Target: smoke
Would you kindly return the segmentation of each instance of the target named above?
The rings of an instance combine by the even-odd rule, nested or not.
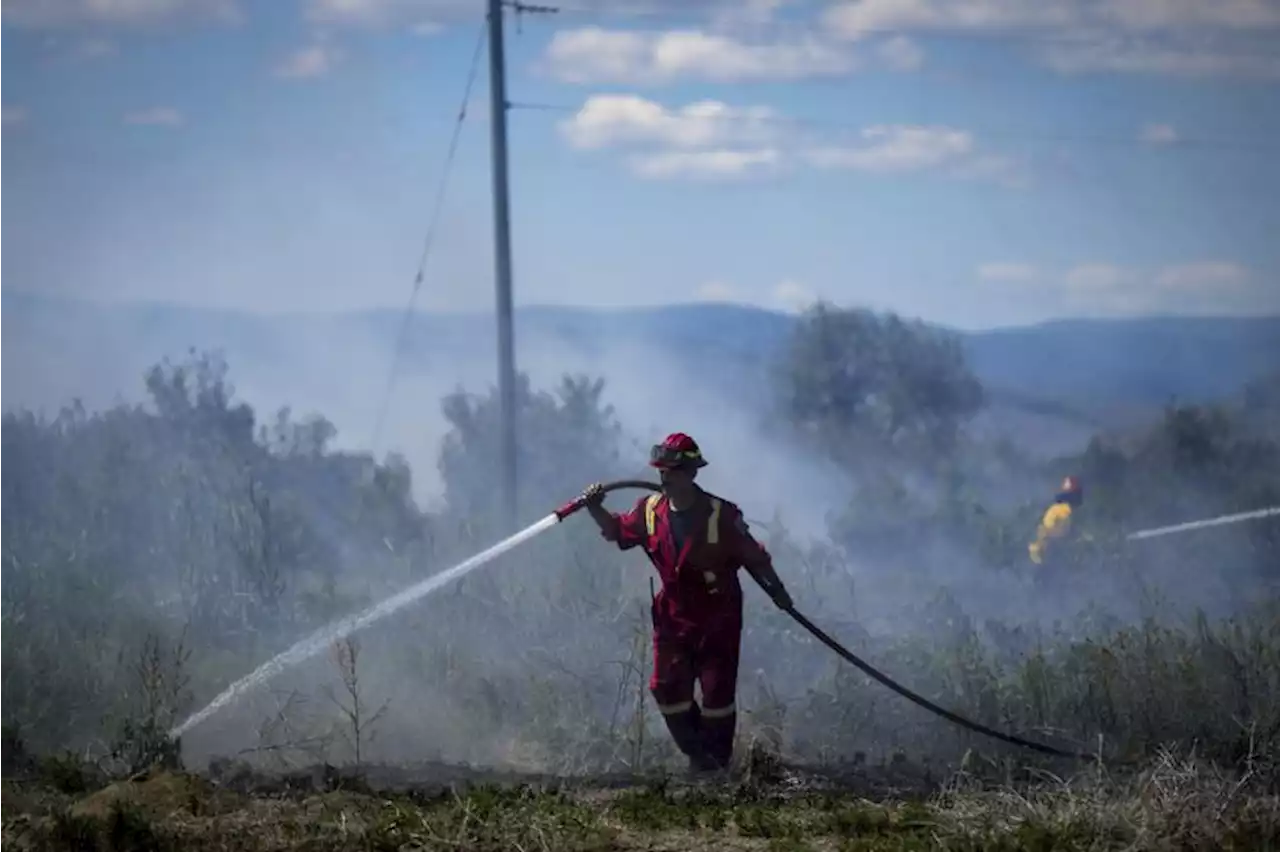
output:
[[[759,425],[764,391],[749,368],[603,326],[593,334],[530,322],[517,325],[518,363],[537,389],[554,387],[565,373],[604,377],[607,397],[626,433],[621,467],[641,472],[649,444],[677,429],[694,435],[711,463],[700,478],[704,487],[738,503],[772,549],[800,607],[841,638],[876,636],[883,640],[943,639],[965,619],[1044,627],[1102,598],[1116,616],[1131,620],[1147,614],[1142,578],[1091,576],[1066,595],[1047,599],[1025,576],[992,569],[981,552],[940,529],[914,528],[906,518],[898,541],[911,545],[909,561],[867,551],[847,552],[827,540],[828,521],[848,503],[852,483],[821,458]],[[362,749],[366,759],[476,760],[542,767],[566,754],[588,754],[625,713],[622,696],[646,698],[648,567],[634,552],[622,555],[600,540],[585,518],[577,518],[359,635],[361,699],[376,734]],[[400,453],[413,471],[413,498],[422,508],[446,509],[437,457],[448,426],[439,401],[459,386],[482,394],[494,384],[496,348],[483,318],[459,317],[415,324],[377,447],[370,446],[390,367],[394,314],[371,318],[299,316],[268,317],[184,310],[37,302],[4,314],[5,408],[52,408],[78,397],[92,409],[144,397],[142,372],[165,356],[179,360],[189,347],[224,351],[237,397],[253,406],[261,425],[280,407],[327,416],[337,427],[335,449]],[[189,733],[184,744],[191,759],[290,744],[294,757],[339,730],[353,748],[343,714],[352,701],[333,660],[322,655],[284,672]],[[385,540],[343,541],[321,507],[331,495],[316,492],[305,519],[339,556],[329,572],[351,613],[445,569],[495,542],[460,529],[432,529],[416,553],[399,552]],[[751,695],[757,672],[780,694],[800,696],[828,676],[833,663],[821,651],[778,640],[789,630],[746,577],[750,631],[743,654],[744,701]],[[301,637],[294,627],[258,624],[238,655],[212,662],[202,671],[204,699]],[[1233,604],[1228,579],[1206,577],[1202,565],[1171,544],[1158,550],[1161,573],[1181,603]],[[1041,488],[1026,481],[1026,468],[986,462],[984,502],[1008,506],[1047,499],[1061,472],[1046,469]],[[540,482],[548,513],[598,473],[565,466],[583,481]],[[1228,553],[1244,532],[1215,529],[1214,553]],[[919,477],[913,485],[923,495],[939,489],[937,478]],[[468,520],[442,515],[442,523],[464,525]],[[900,671],[908,683],[921,672]]]

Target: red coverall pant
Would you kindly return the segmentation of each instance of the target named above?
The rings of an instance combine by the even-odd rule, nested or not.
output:
[[[671,602],[660,597],[654,601],[654,668],[649,687],[673,739],[682,752],[704,767],[728,765],[732,757],[736,724],[736,690],[741,632],[740,598],[737,612],[719,613],[716,621],[694,629],[681,630],[664,608]],[[694,700],[695,681],[701,688],[702,707]]]
[[[672,533],[668,505],[664,498],[648,505],[649,498],[641,498],[631,512],[615,516],[618,528],[605,534],[623,549],[642,547],[662,579],[662,590],[653,601],[654,670],[649,687],[676,745],[701,769],[729,765],[736,727],[736,691],[743,610],[742,593],[736,570],[748,559],[756,558],[759,545],[747,536],[736,505],[709,496],[689,511],[696,513],[690,532],[679,551]],[[695,682],[702,688],[702,707],[694,699]]]

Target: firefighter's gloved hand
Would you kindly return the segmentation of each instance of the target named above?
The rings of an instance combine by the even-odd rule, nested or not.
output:
[[[602,483],[592,483],[582,492],[582,501],[585,506],[597,506],[602,504],[605,494]]]

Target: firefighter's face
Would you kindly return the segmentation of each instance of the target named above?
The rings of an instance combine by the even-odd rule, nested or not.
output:
[[[686,490],[692,486],[694,479],[693,471],[687,469],[663,467],[659,469],[661,485],[667,490]]]

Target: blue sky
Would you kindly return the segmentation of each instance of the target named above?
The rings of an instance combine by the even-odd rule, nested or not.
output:
[[[876,0],[812,2],[568,0],[560,14],[508,19],[509,96],[524,107],[510,113],[514,259],[517,302],[619,306],[724,299],[792,310],[819,296],[975,329],[1067,316],[1280,312],[1280,0]],[[408,296],[483,14],[480,0],[15,0],[3,12],[4,288],[112,299],[149,299],[262,311],[402,307]],[[419,304],[426,309],[489,309],[493,300],[486,63],[483,54]]]

